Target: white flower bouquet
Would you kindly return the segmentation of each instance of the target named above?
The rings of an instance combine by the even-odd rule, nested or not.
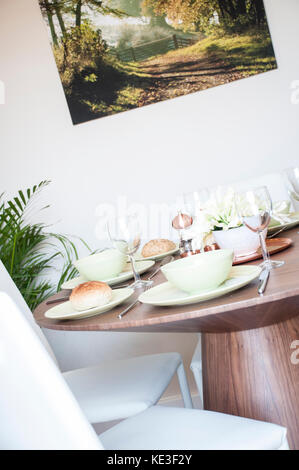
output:
[[[235,202],[235,190],[231,187],[224,188],[220,187],[215,190],[210,192],[209,198],[203,203],[198,202],[196,209],[194,224],[184,233],[184,238],[192,239],[192,245],[194,250],[202,249],[207,244],[211,241],[211,236],[213,232],[222,231],[226,231],[242,227],[243,223],[241,218],[238,214]],[[273,219],[278,220],[283,223],[289,220],[290,204],[286,201],[280,201],[273,204]],[[239,203],[239,212],[241,207],[242,216],[249,217],[253,216],[251,207],[244,198],[244,202]],[[260,206],[263,202],[255,201],[256,205]]]
[[[202,207],[202,211],[211,231],[220,230],[227,230],[238,227],[242,226],[242,221],[239,216],[238,216],[234,199],[236,194],[232,188],[228,188],[224,194],[222,188],[218,188],[217,190],[212,193],[210,199]]]

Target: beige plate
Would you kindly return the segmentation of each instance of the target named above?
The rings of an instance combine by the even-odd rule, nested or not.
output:
[[[172,255],[178,252],[179,250],[179,244],[177,243],[175,248],[174,249],[167,252],[149,257],[145,258],[141,255],[141,252],[137,252],[135,256],[135,258],[137,261],[144,260],[152,260],[157,261],[162,259],[166,257],[167,256]]]
[[[261,268],[254,266],[238,266],[232,268],[229,278],[223,283],[215,289],[195,294],[189,294],[180,290],[173,286],[168,282],[163,283],[148,290],[141,294],[139,297],[140,302],[147,304],[158,306],[175,306],[192,304],[208,300],[222,296],[247,285],[248,284],[259,276],[261,272]]]
[[[130,288],[122,288],[113,290],[112,295],[112,300],[108,304],[90,309],[82,311],[74,311],[70,301],[65,302],[58,305],[50,309],[45,313],[45,317],[56,320],[80,319],[89,317],[103,313],[108,311],[120,304],[129,298],[133,294],[134,290]]]
[[[122,283],[129,279],[133,278],[133,273],[131,268],[131,264],[128,263],[124,271],[117,276],[113,278],[102,280],[111,286]],[[61,289],[73,289],[80,284],[88,281],[83,276],[78,276],[62,284]],[[143,273],[150,269],[155,263],[154,261],[150,260],[146,260],[142,261],[136,261],[136,268],[139,274]]]
[[[295,212],[295,213],[290,214],[290,217],[291,221],[287,223],[283,224],[279,224],[274,226],[269,226],[268,229],[267,234],[270,235],[281,229],[287,230],[292,228],[298,225],[299,223],[299,212]]]

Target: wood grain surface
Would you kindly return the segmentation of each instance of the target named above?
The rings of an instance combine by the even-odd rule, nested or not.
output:
[[[53,305],[40,304],[34,312],[35,320],[40,326],[51,329],[79,331],[119,331],[186,332],[205,332],[216,333],[247,330],[266,326],[290,319],[299,314],[299,236],[296,229],[286,232],[288,237],[293,239],[294,244],[286,250],[273,256],[272,259],[285,259],[285,265],[271,272],[266,291],[262,297],[257,294],[257,280],[237,291],[215,299],[191,305],[172,307],[155,307],[143,304],[139,304],[120,320],[118,314],[132,299],[112,310],[100,315],[80,320],[56,321],[45,318],[44,313]],[[166,280],[160,272],[154,279],[156,285]],[[57,297],[68,292],[62,291],[56,295]],[[258,264],[257,261],[246,264]],[[148,274],[147,273],[143,275],[144,279]]]
[[[292,342],[299,339],[299,316],[290,320],[277,324],[268,327],[234,333],[210,334],[203,334],[202,342],[204,405],[205,409],[266,421],[285,426],[288,430],[288,440],[292,449],[299,449],[299,364],[292,364],[291,357],[293,350],[291,346]]]

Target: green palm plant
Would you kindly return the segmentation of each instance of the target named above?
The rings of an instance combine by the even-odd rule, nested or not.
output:
[[[0,258],[29,306],[32,310],[50,295],[60,289],[62,283],[73,277],[77,272],[73,265],[73,261],[78,258],[78,253],[74,242],[67,236],[49,231],[46,223],[28,223],[29,216],[35,208],[34,203],[39,194],[50,182],[42,181],[41,183],[23,191],[19,190],[17,196],[8,201],[4,201],[4,194],[0,195]],[[52,269],[59,259],[62,264],[62,270],[59,281],[56,286],[45,277],[48,270]],[[91,250],[82,239],[78,239],[89,251]],[[44,206],[38,210],[46,209],[50,206]]]

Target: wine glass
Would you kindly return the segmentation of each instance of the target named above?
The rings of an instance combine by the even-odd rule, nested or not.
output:
[[[236,193],[235,197],[236,209],[239,216],[242,220],[245,226],[253,232],[258,233],[263,257],[264,260],[260,267],[271,269],[279,267],[283,265],[285,261],[271,261],[266,244],[264,233],[270,223],[272,212],[272,200],[266,185],[258,188],[250,190],[240,193]]]
[[[109,237],[115,248],[129,257],[134,277],[134,282],[131,287],[136,288],[149,288],[153,283],[153,281],[141,280],[140,276],[136,268],[134,257],[134,255],[140,246],[141,242],[141,227],[137,215],[129,215],[127,216],[121,217],[109,220],[107,224],[107,229]]]
[[[210,189],[206,188],[204,188],[197,191],[186,193],[183,194],[184,205],[186,212],[190,214],[195,219],[198,215],[200,210],[202,210],[204,206],[210,198],[211,197],[211,193]]]

